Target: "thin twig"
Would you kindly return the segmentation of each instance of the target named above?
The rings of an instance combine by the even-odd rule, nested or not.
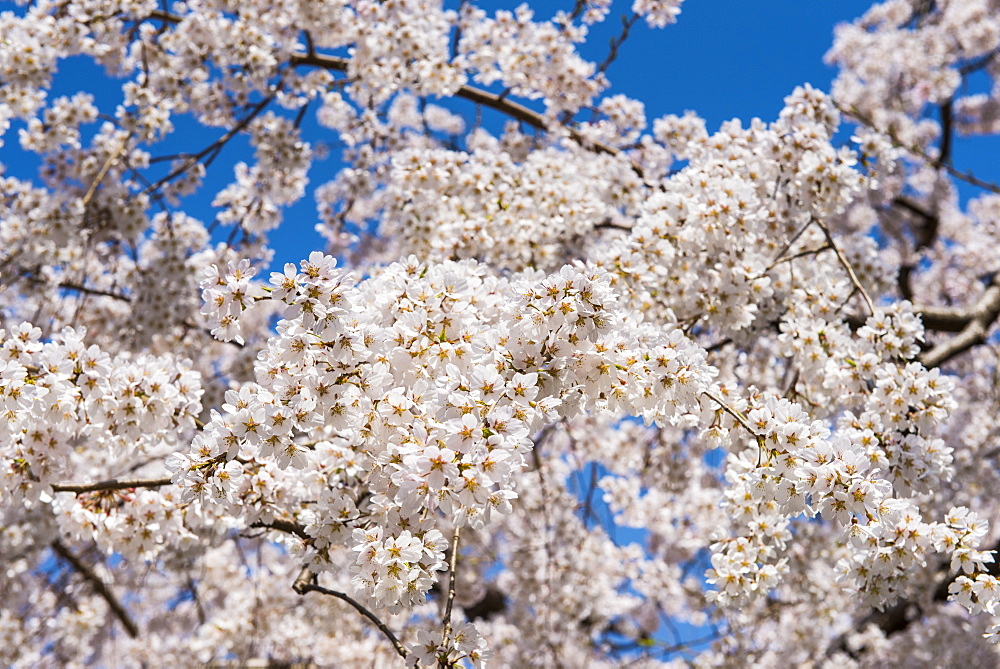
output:
[[[451,553],[449,563],[449,582],[448,591],[443,618],[443,629],[441,646],[447,648],[450,638],[452,629],[451,620],[456,590],[456,573],[460,527],[455,527],[451,548]],[[439,662],[439,666],[444,669],[449,665],[443,656]]]
[[[544,115],[507,99],[505,94],[496,95],[470,85],[464,85],[455,92],[456,96],[493,109],[540,130],[548,130],[552,122]],[[303,66],[312,66],[334,71],[347,72],[350,61],[348,58],[319,54],[309,49],[306,53],[293,55],[288,62],[292,67]],[[579,144],[600,153],[616,156],[624,156],[620,150],[607,144],[584,137],[582,133],[572,128],[566,128],[571,138]],[[157,9],[148,15],[147,20],[158,20],[170,24],[181,23],[182,17]],[[629,159],[631,169],[641,178],[645,177],[641,166]]]
[[[337,598],[346,602],[375,625],[390,641],[399,655],[405,658],[408,654],[405,648],[392,631],[376,616],[367,608],[345,593],[326,588],[317,584],[315,576],[308,567],[304,567],[294,582],[292,587],[295,592],[301,595],[311,592],[315,592]]]
[[[713,631],[711,634],[681,642],[676,643],[672,645],[660,644],[654,639],[649,639],[653,644],[652,649],[631,659],[628,663],[622,666],[631,666],[645,662],[654,655],[664,658],[669,655],[697,647],[719,639],[721,635],[718,631]],[[637,643],[633,646],[628,647],[627,650],[631,650],[641,648]]]
[[[768,266],[754,278],[760,278],[781,264],[805,257],[816,255],[832,248],[829,244],[827,244],[816,248],[804,250],[791,255],[783,256],[773,262]]]
[[[82,205],[85,209],[96,193],[98,187],[105,177],[113,164],[123,153],[130,138],[130,136],[123,141],[115,152],[110,154],[98,173],[90,185],[82,200]]]
[[[755,432],[750,425],[746,417],[734,409],[721,398],[709,391],[704,391],[702,394],[715,402],[727,413],[731,416],[762,445],[764,441],[764,437]]]
[[[869,315],[874,315],[875,311],[874,304],[867,292],[861,284],[852,266],[836,244],[830,231],[826,225],[818,219],[814,218],[812,219],[820,228],[823,232],[829,244],[832,248],[837,256],[838,260],[847,272],[855,289],[861,294],[869,310]]]
[[[593,511],[593,500],[594,494],[597,488],[599,471],[596,464],[590,463],[591,473],[590,480],[585,500],[583,514],[586,529],[589,529],[589,523],[592,516],[595,524],[599,524],[600,520]]]
[[[605,73],[610,66],[617,58],[620,48],[628,38],[631,30],[640,17],[639,13],[633,13],[630,17],[622,16],[622,30],[619,35],[610,41],[609,51],[605,59],[597,68],[598,73]]]
[[[549,130],[553,123],[543,115],[505,97],[468,85],[464,85],[455,92],[456,97],[462,98],[483,106],[491,108],[539,130]],[[289,62],[294,66],[304,65],[318,67],[329,70],[346,71],[350,59],[319,54],[294,55]],[[579,144],[596,152],[614,156],[623,156],[621,151],[605,143],[588,138],[574,128],[567,127],[566,130],[572,139]],[[644,179],[644,171],[636,162],[629,160],[631,170]]]
[[[576,0],[572,11],[566,19],[565,24],[568,27],[577,19],[582,15],[587,6],[586,0]]]
[[[127,296],[111,291],[88,287],[70,282],[61,282],[56,286],[61,289],[70,290],[89,295],[98,296],[109,297],[119,301],[131,302],[131,298]],[[43,281],[39,279],[35,280],[39,282]]]
[[[121,623],[130,637],[135,639],[140,635],[137,625],[116,597],[109,587],[90,567],[85,564],[66,546],[60,540],[56,539],[50,544],[54,552],[73,567],[97,592],[105,601],[115,616]]]
[[[188,573],[187,578],[187,582],[188,590],[195,605],[197,617],[200,624],[205,624],[207,617],[198,592],[196,583]]]
[[[131,298],[125,295],[100,289],[88,287],[74,282],[61,282],[57,284],[53,284],[41,278],[25,273],[21,277],[36,285],[53,285],[59,289],[75,291],[84,294],[98,296],[109,297],[120,301],[131,302]]]
[[[795,243],[811,225],[813,223],[809,221],[803,225],[789,238],[787,242],[775,257],[774,261],[772,261],[772,265],[775,265],[790,249]]]
[[[273,93],[254,105],[248,114],[223,135],[201,151],[187,159],[183,164],[144,190],[142,194],[148,194],[158,189],[186,171],[214,151],[218,152],[224,146],[236,135],[247,127],[275,98],[275,94]]]
[[[757,466],[761,466],[761,460],[764,454],[770,452],[767,447],[766,438],[752,429],[747,418],[730,406],[721,398],[709,391],[704,391],[703,394],[715,402],[727,413],[731,416],[755,439],[758,449],[758,455]]]

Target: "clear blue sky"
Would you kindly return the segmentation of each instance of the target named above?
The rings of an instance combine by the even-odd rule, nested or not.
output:
[[[640,23],[633,30],[616,63],[607,71],[614,91],[645,101],[649,118],[691,109],[707,120],[710,131],[721,122],[736,117],[746,120],[756,116],[770,122],[782,108],[782,101],[797,85],[808,83],[827,91],[836,70],[823,65],[823,56],[831,45],[835,24],[853,20],[873,4],[870,0],[685,0],[677,23],[655,31]],[[583,51],[586,57],[601,61],[606,53],[608,39],[619,31],[620,21],[615,17],[628,10],[631,2],[618,3],[605,23],[594,28],[593,38]],[[538,17],[552,14],[562,3],[548,1],[534,4]],[[511,4],[496,2],[497,7]]]

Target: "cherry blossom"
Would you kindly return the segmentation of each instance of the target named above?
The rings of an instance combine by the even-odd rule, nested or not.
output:
[[[490,12],[473,2],[344,0],[265,3],[38,0],[0,11],[0,147],[25,161],[0,163],[0,559],[0,663],[11,666],[311,664],[317,666],[814,666],[995,666],[1000,632],[997,437],[1000,187],[956,162],[955,137],[1000,133],[1000,5],[992,0],[880,2],[836,32],[827,60],[839,70],[829,93],[804,83],[789,92],[777,117],[709,125],[694,112],[649,119],[644,102],[610,90],[608,64],[626,56],[628,33],[684,21],[680,0],[579,1],[550,16],[529,4]],[[293,206],[311,197],[325,249],[302,248],[299,262],[271,262]],[[603,62],[591,62],[582,46],[623,11],[623,27]],[[101,81],[64,81],[69,59],[102,68]]]

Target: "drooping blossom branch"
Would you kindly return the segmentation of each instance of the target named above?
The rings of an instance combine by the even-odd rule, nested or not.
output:
[[[374,624],[390,642],[400,657],[407,657],[407,651],[393,632],[376,616],[369,610],[347,594],[321,586],[316,583],[316,576],[307,567],[303,567],[292,586],[293,590],[300,595],[305,595],[312,591],[339,599],[347,603],[358,612]]]

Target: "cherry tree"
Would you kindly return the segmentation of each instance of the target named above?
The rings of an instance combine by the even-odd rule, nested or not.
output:
[[[816,666],[996,666],[1000,618],[997,445],[1000,189],[952,160],[957,135],[1000,135],[1000,1],[887,0],[838,30],[827,59],[840,70],[829,94],[805,85],[790,92],[778,117],[710,128],[694,113],[647,120],[642,102],[608,93],[606,72],[632,30],[664,28],[679,18],[681,0],[579,0],[553,17],[430,0],[183,0],[36,0],[0,12],[0,155],[37,160],[35,178],[0,175],[0,662],[12,666],[239,666],[252,662],[322,666]],[[287,208],[312,195],[326,249],[303,248],[301,262],[268,269]],[[605,61],[589,62],[577,51],[591,27],[627,13]],[[56,71],[71,57],[95,62],[108,78],[55,90]],[[247,161],[224,165],[227,145],[249,145]],[[328,151],[343,161],[335,175],[313,166]]]

